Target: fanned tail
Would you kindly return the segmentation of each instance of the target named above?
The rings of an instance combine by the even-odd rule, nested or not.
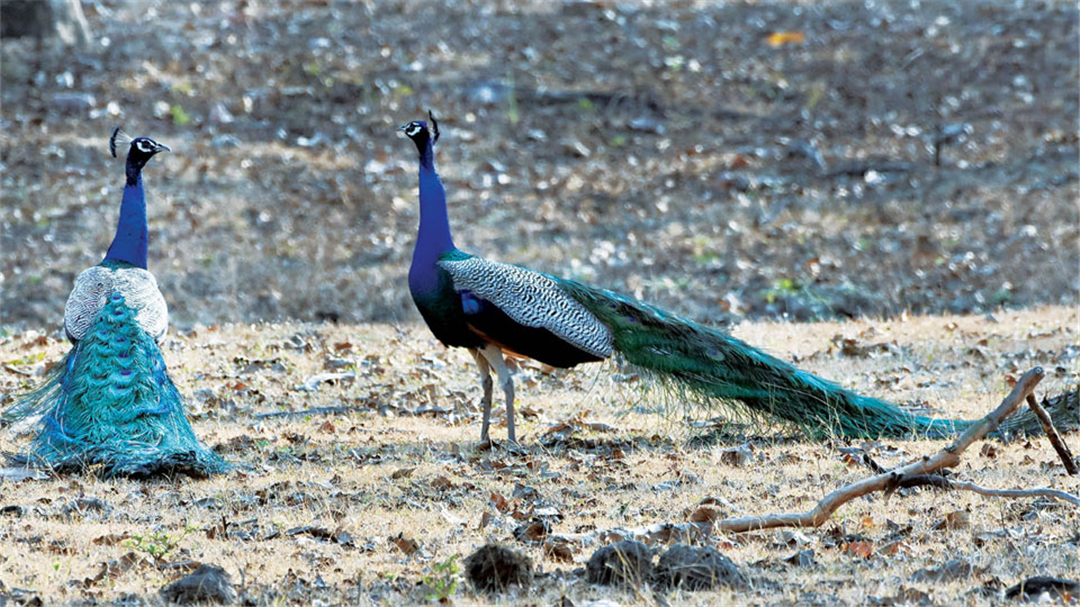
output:
[[[676,390],[684,390],[710,403],[723,402],[751,415],[788,422],[799,427],[812,436],[837,435],[864,438],[889,436],[896,437],[915,435],[939,438],[957,433],[970,425],[969,421],[933,419],[911,414],[888,402],[860,395],[793,366],[720,331],[679,317],[660,309],[609,291],[561,279],[560,286],[601,320],[613,333],[614,347],[628,362],[644,369]],[[1000,432],[1031,432],[1039,427],[1033,413],[1025,409],[1010,419]],[[1074,398],[1070,417],[1074,428],[1077,420],[1077,406]],[[1065,405],[1053,413],[1070,413],[1066,398]]]
[[[104,476],[128,476],[139,477],[178,472],[201,477],[228,469],[226,463],[199,443],[184,413],[183,400],[169,376],[158,345],[135,321],[135,311],[125,304],[122,296],[116,292],[101,311],[91,331],[51,370],[38,388],[22,397],[0,418],[6,425],[41,414],[36,434],[22,458],[28,463],[65,471],[99,468]]]

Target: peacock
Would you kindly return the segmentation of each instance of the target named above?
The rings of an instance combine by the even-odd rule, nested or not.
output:
[[[183,398],[170,378],[159,345],[168,328],[168,309],[153,274],[147,270],[148,234],[143,169],[154,156],[171,148],[145,136],[131,139],[126,161],[126,178],[115,236],[102,262],[78,274],[64,310],[64,331],[72,346],[66,356],[50,368],[40,386],[19,398],[0,418],[3,425],[30,423],[39,416],[28,450],[15,458],[28,464],[44,466],[59,472],[93,470],[105,476],[143,477],[180,471],[199,478],[227,469],[227,463],[199,443],[185,415]],[[128,138],[117,127],[110,139],[111,156],[117,157],[117,142]]]
[[[455,246],[449,225],[445,190],[435,168],[434,149],[440,135],[437,120],[429,111],[430,131],[426,121],[412,121],[398,129],[414,142],[419,153],[419,229],[408,277],[412,299],[434,336],[446,346],[467,348],[478,367],[483,390],[481,442],[489,442],[489,421],[493,395],[493,370],[504,393],[508,439],[515,443],[514,384],[504,356],[527,357],[560,369],[618,356],[676,392],[704,405],[721,403],[749,416],[790,423],[814,438],[837,435],[850,438],[916,435],[939,438],[960,431],[972,422],[929,418],[910,413],[890,403],[855,393],[791,365],[725,333],[614,292],[463,252]],[[1000,432],[1035,431],[1039,424],[1029,410],[1008,420]],[[1058,401],[1075,425],[1076,410],[1075,398]]]

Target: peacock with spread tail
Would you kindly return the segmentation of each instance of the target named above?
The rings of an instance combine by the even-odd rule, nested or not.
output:
[[[673,390],[690,395],[703,404],[722,403],[749,415],[796,425],[812,437],[946,436],[962,430],[972,422],[936,419],[911,414],[888,402],[863,396],[799,369],[714,328],[710,328],[617,293],[513,265],[492,261],[458,250],[451,235],[444,187],[435,169],[434,147],[439,138],[438,123],[429,111],[430,131],[426,121],[413,121],[399,128],[414,142],[419,153],[420,224],[409,274],[409,292],[429,328],[444,345],[469,349],[479,370],[483,389],[481,442],[488,442],[494,371],[504,392],[509,441],[515,442],[514,385],[503,354],[532,358],[553,367],[566,368],[619,355]],[[1001,433],[1037,431],[1037,418],[1027,410],[1005,421]],[[1054,400],[1060,424],[1075,426],[1079,413],[1075,397]]]
[[[37,416],[35,435],[25,453],[15,458],[28,464],[48,467],[58,472],[94,470],[105,476],[141,477],[178,472],[201,477],[225,470],[227,463],[199,443],[184,413],[184,401],[169,376],[158,344],[168,329],[168,310],[153,275],[147,270],[148,234],[145,191],[141,175],[145,166],[157,154],[171,149],[145,136],[131,139],[126,161],[126,179],[115,237],[103,261],[78,275],[64,311],[64,330],[73,348],[48,371],[41,385],[21,398],[0,417],[3,425],[29,423]],[[112,156],[117,157],[116,145],[123,135],[118,127],[109,139]]]

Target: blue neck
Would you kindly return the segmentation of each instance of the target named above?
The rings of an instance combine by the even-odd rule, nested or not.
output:
[[[113,241],[105,257],[105,261],[120,261],[145,269],[147,269],[148,231],[145,196],[141,176],[137,174],[133,177],[129,174],[124,190],[116,233]]]
[[[410,287],[415,291],[425,291],[437,284],[436,263],[442,255],[455,249],[450,230],[447,211],[445,190],[434,166],[432,145],[429,141],[420,157],[419,181],[420,221],[417,240],[410,271]]]

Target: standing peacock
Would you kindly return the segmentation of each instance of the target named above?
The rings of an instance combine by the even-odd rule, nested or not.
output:
[[[479,368],[484,393],[481,441],[488,442],[494,368],[505,395],[509,441],[515,442],[513,381],[504,360],[504,353],[532,358],[554,367],[566,368],[619,355],[673,389],[707,403],[722,402],[751,415],[795,424],[814,437],[833,433],[849,437],[899,436],[913,434],[943,436],[961,430],[971,422],[933,419],[910,414],[889,403],[855,393],[799,369],[726,334],[619,294],[513,265],[491,261],[458,250],[453,241],[448,220],[445,191],[434,166],[434,146],[439,138],[438,125],[430,111],[431,131],[425,121],[413,121],[399,128],[414,142],[419,153],[420,224],[409,275],[410,290],[415,303],[433,334],[445,345],[468,348]],[[1006,421],[1002,431],[1034,431],[1040,426],[1028,410]],[[1065,410],[1070,400],[1059,400]]]
[[[199,443],[184,413],[184,401],[169,376],[157,342],[167,333],[168,310],[153,275],[147,269],[148,229],[142,169],[156,154],[171,149],[147,137],[132,138],[126,161],[126,179],[115,237],[103,261],[79,274],[65,307],[64,328],[72,347],[68,354],[48,371],[42,385],[23,396],[0,419],[6,425],[40,415],[37,432],[22,460],[59,471],[98,469],[103,476],[145,476],[179,471],[198,477],[225,470],[227,464]],[[114,158],[121,131],[117,128],[110,139],[110,150]]]

